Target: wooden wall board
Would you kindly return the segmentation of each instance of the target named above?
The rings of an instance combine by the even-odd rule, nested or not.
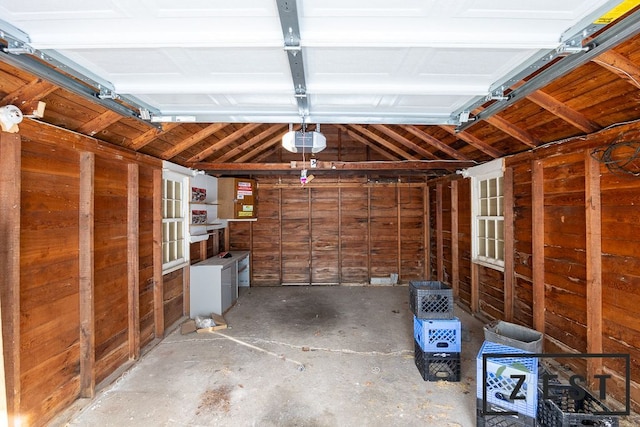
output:
[[[79,390],[79,339],[78,331],[79,317],[79,265],[77,257],[78,237],[79,157],[71,150],[62,149],[52,152],[33,141],[22,143],[22,172],[21,195],[25,195],[26,207],[22,209],[20,221],[21,229],[20,237],[22,252],[20,259],[20,301],[16,308],[20,310],[20,351],[19,355],[20,413],[31,419],[47,418],[77,397]],[[55,389],[63,389],[71,395],[43,406]],[[64,197],[75,201],[65,203],[59,192],[61,187],[68,189]],[[70,360],[71,367],[54,362]],[[60,239],[61,234],[69,238]],[[74,384],[69,391],[68,384]]]
[[[183,269],[179,269],[167,274],[163,276],[163,300],[165,328],[167,328],[176,322],[182,317],[183,313]]]

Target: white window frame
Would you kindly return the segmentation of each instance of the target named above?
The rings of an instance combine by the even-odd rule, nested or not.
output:
[[[163,168],[162,190],[162,241],[163,275],[189,265],[189,236],[188,232],[189,218],[189,176],[179,171],[180,165],[175,168]],[[180,183],[179,193],[171,192],[171,186],[175,191],[176,187],[173,183]]]
[[[472,232],[472,262],[504,272],[504,261],[505,257],[504,248],[504,159],[497,159],[485,164],[464,170],[461,175],[471,178]]]

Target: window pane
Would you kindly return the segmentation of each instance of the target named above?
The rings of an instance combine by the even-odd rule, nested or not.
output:
[[[478,225],[478,236],[481,237],[486,237],[486,221],[484,220],[479,220]]]
[[[491,239],[487,241],[487,252],[486,256],[489,258],[495,258],[495,240]]]
[[[500,240],[501,241],[497,241],[497,248],[496,259],[503,261],[504,261],[504,242]]]
[[[504,225],[504,221],[502,220],[497,220],[496,223],[496,236],[498,239],[503,241],[504,239],[504,229],[503,231]]]

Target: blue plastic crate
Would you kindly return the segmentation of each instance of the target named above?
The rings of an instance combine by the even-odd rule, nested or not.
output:
[[[487,341],[485,340],[477,356],[477,397],[483,399],[483,388],[486,388],[486,394],[487,402],[524,415],[535,418],[537,413],[538,397],[538,359],[533,357],[526,358],[527,351]],[[488,353],[513,354],[513,357],[497,358],[487,358],[486,377],[483,377],[483,355]],[[511,396],[517,388],[520,380],[518,377],[512,378],[511,375],[524,375],[525,379],[516,395],[517,399],[511,399]]]
[[[461,352],[461,324],[458,317],[450,320],[438,319],[420,319],[414,316],[414,338],[419,344],[421,348],[424,352]]]

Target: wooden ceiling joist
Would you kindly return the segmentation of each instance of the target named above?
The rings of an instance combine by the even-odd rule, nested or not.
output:
[[[376,144],[368,140],[346,126],[342,125],[337,125],[338,129],[344,132],[350,137],[356,141],[359,142],[380,154],[391,161],[396,161],[400,158],[382,148]]]
[[[612,50],[608,50],[592,60],[595,63],[607,69],[626,81],[638,88],[640,88],[640,67],[621,54]]]
[[[161,135],[166,133],[180,125],[180,123],[171,122],[162,124],[162,129],[152,128],[148,130],[139,136],[122,145],[126,148],[129,148],[135,151],[139,150],[152,142]]]
[[[217,159],[218,162],[223,162],[230,161],[234,157],[250,149],[254,146],[261,145],[265,139],[271,138],[274,133],[279,132],[286,129],[286,125],[279,124],[277,125],[273,125],[241,144],[228,151]],[[278,135],[276,140],[281,139],[283,135]]]
[[[372,127],[383,133],[397,142],[402,145],[412,150],[421,155],[427,159],[435,160],[440,159],[436,156],[424,148],[417,144],[416,144],[405,137],[399,134],[387,126],[385,125],[372,125]]]
[[[423,131],[417,127],[413,125],[406,125],[402,127],[417,137],[441,151],[445,153],[455,159],[460,160],[468,160],[468,158],[431,135]]]
[[[176,144],[170,149],[160,154],[160,158],[167,160],[172,158],[220,130],[228,125],[225,123],[215,123],[206,127],[194,134]]]
[[[369,130],[361,125],[350,125],[349,127],[354,130],[387,149],[399,155],[401,159],[406,160],[420,160],[416,156],[412,155],[396,145],[390,142]]]
[[[528,95],[527,98],[538,105],[567,122],[586,133],[591,133],[601,129],[599,125],[555,98],[540,90],[538,90]]]
[[[92,136],[120,120],[123,118],[119,113],[109,110],[105,110],[105,111],[76,129],[76,132]]]
[[[251,150],[247,152],[235,160],[235,162],[259,161],[263,158],[269,155],[274,150],[269,150],[274,146],[280,143],[282,139],[282,135],[276,135],[271,138],[258,144]]]
[[[471,134],[465,131],[457,132],[456,131],[454,126],[444,126],[439,126],[439,127],[459,139],[465,142],[493,158],[498,158],[504,156],[503,152],[499,150],[494,148],[488,144]]]
[[[58,89],[58,87],[50,83],[38,78],[30,81],[29,83],[10,93],[3,97],[0,101],[0,105],[14,105],[20,109],[25,114],[31,114],[31,110],[35,109],[35,105],[46,96]]]
[[[498,115],[493,115],[493,116],[486,118],[485,121],[500,130],[516,139],[529,147],[534,148],[541,144],[541,142],[522,129]]]
[[[414,160],[412,161],[381,161],[359,162],[329,161],[318,161],[317,166],[313,171],[396,171],[400,170],[409,171],[442,171],[440,170],[452,171],[477,165],[477,163],[472,161],[432,160]],[[194,168],[210,172],[228,172],[228,171],[249,173],[256,172],[287,172],[302,170],[302,163],[298,164],[293,169],[290,162],[284,163],[229,163],[207,162],[199,162],[192,165]]]
[[[221,149],[240,138],[244,137],[262,124],[258,123],[254,123],[245,125],[241,128],[221,139],[196,155],[191,157],[186,161],[189,163],[202,161],[216,151]]]

